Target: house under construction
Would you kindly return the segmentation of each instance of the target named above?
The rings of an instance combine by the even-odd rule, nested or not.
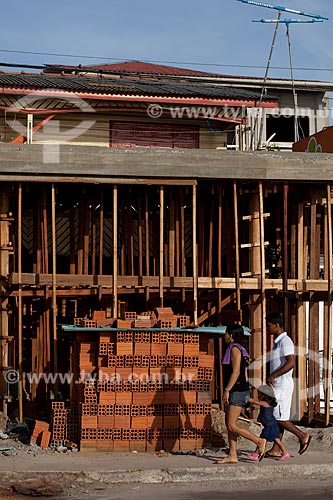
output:
[[[255,376],[260,381],[265,379],[265,358],[273,340],[266,334],[265,315],[276,309],[284,314],[287,329],[298,348],[296,373],[295,410],[298,419],[329,425],[332,366],[332,208],[333,158],[329,155],[267,152],[236,152],[183,149],[112,149],[65,145],[45,150],[45,145],[23,145],[1,144],[0,200],[1,330],[1,369],[3,375],[14,368],[22,375],[18,384],[8,384],[8,377],[1,377],[2,409],[12,411],[19,406],[23,414],[53,399],[55,388],[50,385],[29,384],[22,374],[63,372],[70,371],[71,335],[60,327],[74,324],[76,317],[92,321],[100,314],[111,322],[122,319],[125,310],[141,314],[162,307],[171,307],[175,315],[188,316],[191,325],[224,325],[231,321],[239,321],[251,328],[250,350],[252,359],[260,359]],[[209,354],[215,354],[213,400],[219,401],[222,388],[219,360],[223,350],[221,338],[210,340]]]

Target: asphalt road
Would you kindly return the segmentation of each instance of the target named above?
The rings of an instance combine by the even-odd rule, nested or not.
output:
[[[137,484],[117,485],[89,484],[67,490],[65,495],[57,498],[52,496],[53,500],[72,500],[76,499],[85,500],[156,500],[161,497],[170,500],[222,500],[281,500],[281,497],[285,500],[328,500],[333,499],[333,479],[318,480],[312,479],[295,481],[284,483],[274,481],[269,484],[265,483],[263,477],[263,482],[255,484],[249,481],[242,484],[236,484],[232,482],[180,484],[167,484],[147,485]]]

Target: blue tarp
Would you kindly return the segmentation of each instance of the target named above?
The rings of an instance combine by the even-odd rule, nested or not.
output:
[[[96,327],[90,328],[73,325],[61,325],[62,330],[66,332],[102,332],[109,331],[107,332],[128,331],[138,332],[143,331],[159,332],[163,331],[168,332],[174,332],[197,333],[201,334],[206,333],[213,335],[224,335],[226,331],[226,326],[212,327],[204,327],[182,328],[178,327],[172,328],[125,328],[103,327]],[[246,336],[251,336],[251,330],[249,327],[243,326],[244,332]]]

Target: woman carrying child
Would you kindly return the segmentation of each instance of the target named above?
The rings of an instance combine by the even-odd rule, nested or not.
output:
[[[289,459],[290,455],[287,451],[283,443],[280,438],[280,429],[276,420],[273,414],[274,409],[277,405],[277,401],[276,401],[273,388],[268,385],[263,385],[258,388],[258,399],[253,398],[249,398],[248,403],[258,405],[260,409],[258,420],[263,426],[263,430],[259,436],[269,442],[274,442],[279,448],[281,452],[281,457],[277,460],[282,461]],[[251,460],[258,461],[260,451],[257,446],[256,452],[246,455]]]

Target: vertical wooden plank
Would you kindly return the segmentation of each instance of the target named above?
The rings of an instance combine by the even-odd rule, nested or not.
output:
[[[180,269],[181,267],[181,276],[184,277],[186,276],[186,261],[185,238],[185,215],[184,188],[180,186],[180,254],[181,264]],[[182,301],[184,305],[186,298],[186,293],[184,288],[182,288]]]
[[[297,242],[297,246],[298,250],[297,254],[297,278],[300,280],[304,279],[304,220],[303,207],[303,203],[298,203],[298,219]]]
[[[164,187],[160,185],[160,224],[159,231],[160,229],[159,248],[159,292],[160,306],[163,307],[163,291],[164,271],[163,264],[164,242]]]
[[[84,276],[89,274],[89,235],[90,217],[90,213],[88,197],[88,193],[87,193],[84,200],[83,209],[84,216],[83,229],[83,272]]]
[[[149,201],[148,192],[146,192],[145,197],[145,253],[146,271],[145,275],[148,276],[150,275],[150,240],[149,219]]]
[[[206,206],[202,197],[199,196],[200,209],[199,214],[198,242],[198,272],[201,277],[206,276],[206,270],[205,239],[205,218]]]
[[[52,244],[52,318],[53,340],[53,372],[56,373],[58,372],[57,335],[57,327],[56,323],[57,309],[57,290],[56,259],[56,213],[55,186],[52,182],[51,191],[51,222]],[[55,388],[57,388],[57,380],[55,383]],[[55,393],[58,391],[55,389]]]
[[[261,274],[261,259],[260,244],[261,236],[259,210],[259,200],[258,185],[254,191],[253,187],[250,193],[250,209],[251,221],[249,238],[249,242],[254,245],[250,252],[250,270],[252,274],[260,278]],[[251,339],[250,348],[250,354],[253,359],[260,359],[263,353],[262,339],[263,341],[262,322],[263,315],[262,308],[262,296],[260,292],[256,292],[250,295],[250,325],[254,330],[254,335]],[[251,372],[251,376],[253,376],[253,385],[257,387],[262,383],[263,377],[263,372],[266,370],[261,362],[256,364]],[[253,415],[257,415],[255,411]]]
[[[327,231],[328,235],[327,240],[327,253],[328,281],[327,320],[327,334],[325,335],[326,353],[324,352],[323,360],[326,361],[327,368],[324,372],[324,384],[325,406],[325,423],[327,427],[330,423],[331,391],[332,369],[332,283],[333,275],[332,270],[332,254],[333,250],[332,237],[332,215],[331,192],[331,187],[329,183],[327,186]]]
[[[304,355],[297,357],[297,362],[295,374],[296,383],[295,388],[296,399],[298,403],[298,408],[299,420],[303,417],[307,409],[306,386],[306,360],[305,356],[306,348],[306,310],[302,293],[298,293],[297,300],[297,344],[304,354]],[[304,262],[305,258],[304,253],[304,209],[303,202],[298,204],[297,244],[297,276],[298,280],[304,280]]]
[[[319,301],[316,295],[316,312],[318,320],[317,319],[314,341],[314,351],[316,354],[316,361],[314,365],[314,380],[315,388],[318,388],[320,385],[320,375],[319,352]],[[316,221],[316,236],[315,240],[316,244],[315,248],[316,276],[316,280],[320,280],[320,253],[321,231],[321,205],[318,204],[317,208]],[[314,406],[316,415],[320,413],[320,394],[318,390],[315,390],[315,399]]]
[[[69,218],[70,218],[69,222],[70,232],[69,236],[70,242],[70,262],[69,266],[70,274],[75,274],[75,209],[73,205],[71,205],[70,210]]]
[[[223,231],[222,224],[222,218],[223,214],[222,209],[222,186],[220,181],[218,187],[218,214],[217,249],[217,271],[218,277],[222,277],[222,229]],[[220,305],[222,300],[222,290],[218,288],[218,313],[220,319],[221,307]],[[221,365],[220,376],[220,387],[223,388],[222,371],[222,367]],[[221,362],[221,357],[220,360]]]
[[[38,259],[38,252],[40,257],[40,246],[39,239],[40,241],[39,211],[38,198],[33,208],[33,236],[34,234],[33,243],[33,268],[32,266],[33,273],[37,273],[40,271],[37,271],[38,265],[37,263]],[[37,232],[36,230],[37,227]]]
[[[263,190],[262,183],[263,182],[259,181],[259,209],[260,231],[260,264],[261,286],[261,320],[262,342],[262,364],[263,368],[262,372],[262,378],[264,384],[266,381],[266,367],[267,349],[266,326],[266,292],[265,269],[265,258],[264,235],[264,219]]]
[[[100,204],[99,225],[99,275],[103,275],[103,265],[104,243],[104,190],[103,186],[101,186],[100,197]]]
[[[197,186],[193,184],[192,191],[192,234],[193,256],[193,320],[195,325],[197,324],[198,314],[198,269],[197,246]]]
[[[219,337],[218,342],[218,346],[219,370],[219,402],[220,408],[222,407],[223,391],[224,393],[223,386],[223,368],[222,364],[223,350],[223,339]]]
[[[288,198],[289,186],[285,183],[283,187],[283,291],[288,292]],[[284,300],[284,316],[286,328],[289,323],[289,305],[287,295]]]
[[[218,227],[217,246],[217,269],[218,277],[222,277],[222,233],[223,229],[222,222],[223,211],[222,206],[222,187],[221,183],[219,183],[218,188],[218,219],[217,223]]]
[[[22,312],[23,307],[22,300],[22,185],[23,184],[19,183],[18,190],[18,239],[17,243],[18,267],[18,283],[19,281],[18,290],[18,357],[19,379],[18,385],[19,411],[19,421],[22,422],[23,420],[23,369],[22,365],[23,357],[23,335]]]
[[[42,197],[42,272],[46,274],[48,274],[48,234],[47,211],[46,192],[45,188],[43,188]]]
[[[213,242],[214,220],[214,184],[212,184],[211,189],[210,213],[209,226],[209,237],[208,258],[208,273],[207,275],[211,277],[213,276]]]
[[[316,299],[315,292],[310,292],[309,326],[309,337],[308,346],[309,350],[308,369],[308,407],[309,423],[313,420],[315,413],[315,383],[316,375],[315,377],[316,367],[315,357],[316,349],[316,338],[319,334],[318,323],[319,325],[319,305]],[[310,221],[311,219],[310,238],[310,279],[315,279],[319,273],[319,263],[317,255],[317,207],[316,200],[312,198],[311,205],[311,214]]]
[[[84,215],[85,217],[84,208],[84,195],[85,194],[81,193],[81,197],[78,208],[79,217],[78,226],[78,239],[77,262],[77,274],[82,275],[83,273],[83,266],[84,238]]]
[[[297,211],[293,209],[291,211],[291,223],[290,254],[291,261],[290,276],[292,278],[296,278],[297,274],[296,270],[297,262],[297,255],[296,251],[297,245]]]
[[[93,205],[91,209],[91,222],[92,226],[91,239],[91,274],[94,276],[96,273],[96,251],[97,245],[96,247],[97,239],[97,231],[96,216],[96,212],[95,203],[93,200]]]
[[[126,234],[125,205],[124,194],[124,190],[122,190],[121,193],[122,194],[121,199],[121,210],[120,214],[121,219],[120,223],[121,229],[120,228],[121,234],[120,243],[121,247],[120,258],[120,275],[124,276],[126,273],[126,260],[125,262],[126,257],[125,252]],[[125,190],[128,187],[124,187]]]
[[[175,208],[173,194],[173,189],[171,186],[169,193],[169,276],[174,278],[175,274]]]
[[[236,293],[236,297],[237,311],[241,309],[240,285],[240,271],[239,248],[239,238],[238,215],[238,200],[237,187],[237,183],[235,180],[233,183],[233,194],[234,216],[234,224],[235,246],[235,279]]]
[[[140,193],[139,192],[138,197],[138,273],[139,277],[142,277],[143,273],[143,226],[142,222],[141,205],[141,200]]]
[[[118,189],[116,184],[113,187],[113,317],[116,318],[118,317],[117,296],[118,274],[118,218],[117,214],[118,210]]]
[[[1,282],[0,287],[0,367],[14,366],[10,362],[8,354],[8,339],[9,329],[8,300],[5,283]],[[0,220],[0,248],[7,245],[11,239],[10,232],[10,223],[5,220]],[[0,250],[0,275],[3,277],[10,275],[10,262],[11,258],[6,250]],[[0,214],[5,215],[9,214],[9,195],[5,183],[2,187],[0,195]],[[2,374],[0,378],[0,394],[4,396],[7,394],[7,385]],[[0,411],[7,416],[7,402],[3,397],[0,401]]]
[[[149,206],[148,189],[146,186],[145,201],[145,264],[146,262],[145,268],[146,270],[145,275],[148,276],[150,275],[150,239],[149,216]],[[149,300],[149,287],[145,287],[145,294],[146,304]]]
[[[130,251],[129,258],[129,262],[130,266],[129,273],[132,276],[134,276],[134,230],[134,225],[132,219],[130,209],[131,211],[131,207],[129,206],[127,211],[128,217],[128,221],[129,241],[130,243],[129,247]]]
[[[179,204],[179,190],[178,192],[175,197],[174,201],[175,205],[175,274],[177,277],[181,276],[180,271],[180,267],[181,263],[180,258],[180,223]],[[181,188],[177,187],[178,190]]]

